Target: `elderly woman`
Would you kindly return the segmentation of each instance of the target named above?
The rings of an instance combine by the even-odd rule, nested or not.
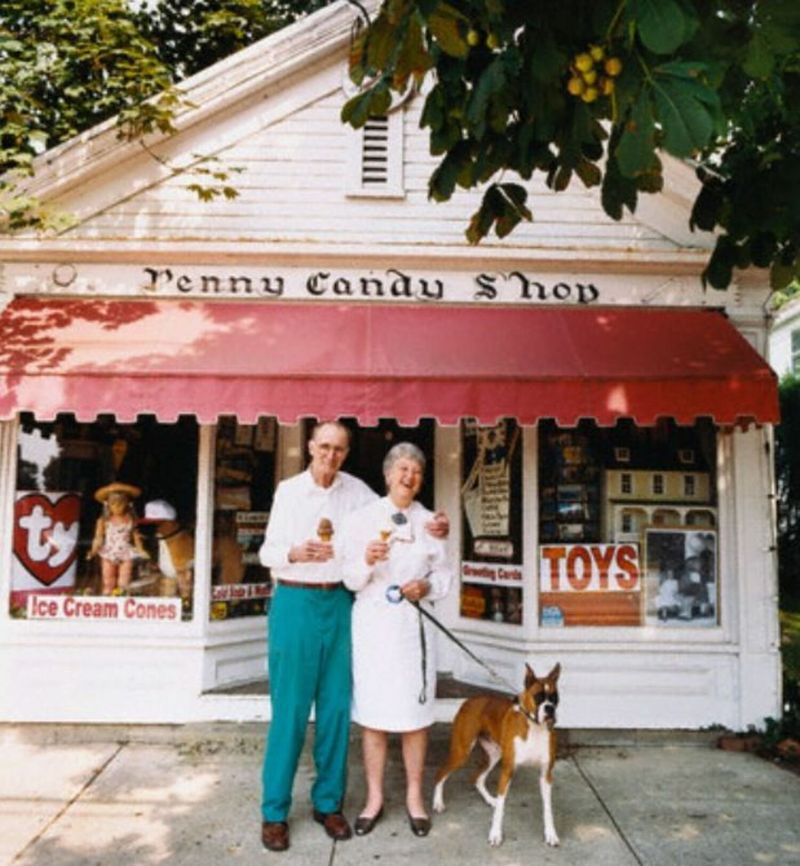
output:
[[[420,449],[409,443],[398,443],[388,452],[383,465],[388,495],[348,516],[343,530],[344,558],[344,584],[356,593],[352,619],[353,651],[353,719],[363,727],[363,752],[367,791],[366,802],[355,824],[356,835],[365,835],[373,829],[383,812],[383,783],[389,732],[400,732],[406,776],[406,806],[411,831],[418,836],[426,836],[431,824],[424,804],[422,785],[428,730],[434,719],[436,672],[434,639],[429,624],[412,602],[440,599],[449,591],[453,576],[446,559],[446,543],[431,536],[424,528],[434,515],[415,500],[423,480],[426,459]]]

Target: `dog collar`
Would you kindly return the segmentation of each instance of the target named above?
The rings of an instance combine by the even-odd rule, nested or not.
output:
[[[169,533],[165,535],[161,535],[156,532],[156,538],[159,540],[167,540],[179,534],[184,531],[183,527],[179,526],[179,527]]]
[[[518,694],[513,697],[513,703],[517,706],[519,710],[528,720],[534,724],[539,724],[535,717],[523,706]]]

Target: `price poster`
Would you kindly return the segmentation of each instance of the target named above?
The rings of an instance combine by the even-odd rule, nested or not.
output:
[[[502,623],[522,624],[521,539],[522,488],[521,477],[521,430],[513,419],[505,419],[493,426],[481,426],[466,421],[462,426],[461,504],[464,530],[463,537],[461,587],[461,616],[486,619]]]

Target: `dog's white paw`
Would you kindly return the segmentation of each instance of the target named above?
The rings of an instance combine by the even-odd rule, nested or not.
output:
[[[432,808],[435,813],[439,814],[445,811],[445,805],[442,796],[437,793],[434,796],[432,804]]]
[[[560,841],[558,836],[554,830],[550,830],[545,832],[545,840],[547,845],[553,847],[559,847]]]
[[[503,840],[502,832],[491,829],[488,839],[489,843],[492,847],[497,847],[501,845]]]

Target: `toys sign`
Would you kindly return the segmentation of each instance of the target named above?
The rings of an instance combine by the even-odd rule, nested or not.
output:
[[[547,545],[540,547],[540,619],[542,626],[635,626],[641,623],[642,578],[638,544],[571,544],[567,545]]]
[[[638,547],[633,544],[576,544],[572,545],[548,545],[540,547],[540,592],[628,592],[640,590],[641,572]]]
[[[81,502],[79,494],[58,492],[35,492],[19,491],[15,503],[13,543],[14,559],[12,578],[12,586],[15,591],[50,589],[60,589],[74,586],[75,578]]]

